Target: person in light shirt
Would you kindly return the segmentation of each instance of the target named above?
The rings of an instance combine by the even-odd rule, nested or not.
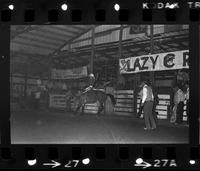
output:
[[[177,118],[177,112],[178,100],[177,96],[178,94],[177,93],[179,88],[177,87],[179,86],[175,86],[173,89],[174,93],[173,102],[172,114],[170,120],[171,123],[175,123]]]
[[[150,85],[147,81],[143,81],[141,85],[142,89],[142,105],[144,108],[143,107],[144,113],[145,126],[144,130],[152,130],[156,129],[156,123],[153,116],[152,112],[153,108],[153,102],[154,98],[151,86]]]
[[[180,87],[178,87],[178,91],[176,93],[176,98],[175,100],[177,104],[177,111],[176,109],[177,115],[176,124],[182,124],[183,120],[184,105],[185,95],[184,93]]]

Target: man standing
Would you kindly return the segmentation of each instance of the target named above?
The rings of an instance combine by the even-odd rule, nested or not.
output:
[[[177,113],[178,99],[178,90],[179,90],[178,86],[175,86],[173,89],[174,94],[173,101],[172,114],[170,120],[171,123],[175,123],[177,118]]]
[[[154,98],[153,94],[152,89],[149,84],[148,82],[144,81],[141,86],[143,87],[142,92],[143,92],[142,95],[142,106],[144,106],[144,114],[145,126],[144,130],[148,130],[152,129],[152,130],[156,129],[156,124],[152,113],[153,109],[153,102]]]
[[[39,108],[40,99],[41,93],[41,85],[42,83],[40,79],[37,80],[37,85],[35,93],[35,105],[34,106],[37,111]]]
[[[183,91],[179,88],[178,87],[177,96],[177,105],[178,103],[177,108],[177,115],[176,124],[182,124],[183,120],[183,116],[184,106],[185,95]]]
[[[156,107],[159,103],[158,91],[157,93],[155,86],[153,89],[153,94],[154,98],[153,103],[153,111],[152,109],[153,113],[153,116],[156,123],[156,125],[158,121],[157,118],[158,112],[156,111]]]
[[[189,126],[189,85],[187,82],[185,88],[186,86],[186,95],[185,93],[186,101],[186,110],[187,118],[187,122],[186,126]]]
[[[138,94],[140,99],[139,110],[137,114],[137,118],[140,118],[142,113],[143,109],[144,106],[142,106],[142,102],[143,92],[142,94],[143,90],[144,89],[141,89]]]

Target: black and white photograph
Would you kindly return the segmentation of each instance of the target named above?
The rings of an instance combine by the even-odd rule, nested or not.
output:
[[[10,98],[11,144],[17,144],[182,144],[189,143],[189,72],[189,25],[121,25],[10,25]]]

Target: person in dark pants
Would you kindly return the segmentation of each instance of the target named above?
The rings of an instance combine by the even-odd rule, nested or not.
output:
[[[185,95],[183,91],[179,88],[177,92],[177,99],[178,103],[177,108],[177,115],[176,124],[182,124],[183,123],[183,119],[184,105]]]
[[[41,92],[41,80],[37,80],[37,86],[36,90],[34,94],[34,102],[35,100],[34,107],[37,111],[38,110],[40,106]]]
[[[145,82],[142,82],[141,86],[143,87],[142,100],[142,106],[144,106],[144,114],[145,126],[144,130],[149,130],[153,129],[152,130],[156,129],[156,124],[152,113],[153,109],[153,102],[154,98],[151,86],[150,85],[148,82],[144,81]]]
[[[183,110],[184,106],[184,102],[179,102],[178,106],[177,107],[177,117],[176,124],[182,124],[183,120],[183,114],[184,108]]]
[[[186,110],[187,118],[187,122],[186,126],[189,126],[189,85],[187,82],[185,86],[186,88],[186,95],[185,93],[186,101]]]
[[[143,107],[142,104],[142,100],[140,100],[140,105],[139,110],[137,114],[137,118],[140,118],[143,110],[144,105]]]
[[[141,99],[140,102],[139,106],[139,110],[137,114],[137,118],[140,118],[143,110],[142,101],[142,88],[139,92],[139,98]]]
[[[153,104],[153,110],[152,111],[154,119],[157,125],[158,120],[157,119],[157,115],[158,115],[156,111],[156,107],[159,103],[159,100],[157,91],[156,91],[154,87],[153,92],[154,99]]]
[[[39,109],[40,97],[40,92],[38,91],[35,92],[35,97],[34,102],[35,100],[34,107],[37,111]]]

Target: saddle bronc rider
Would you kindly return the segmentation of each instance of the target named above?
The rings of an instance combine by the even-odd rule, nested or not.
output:
[[[89,86],[86,88],[84,92],[86,92],[93,89],[95,81],[95,77],[93,73],[91,73],[88,78],[88,82]]]

